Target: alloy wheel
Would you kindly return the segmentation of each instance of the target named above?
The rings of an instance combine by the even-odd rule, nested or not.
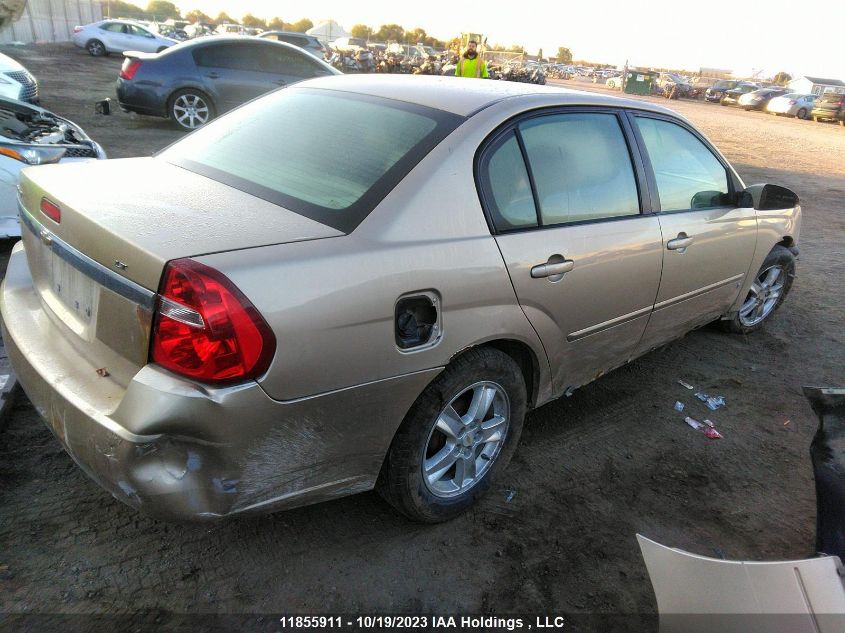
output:
[[[210,108],[203,98],[198,95],[190,93],[186,93],[177,97],[173,103],[172,110],[175,120],[183,127],[189,129],[194,129],[207,123],[210,118]]]
[[[510,402],[504,389],[495,382],[484,381],[469,386],[452,399],[440,412],[427,440],[422,466],[423,480],[428,490],[436,497],[447,498],[461,495],[478,483],[490,469],[501,450],[508,432],[510,420]]]
[[[776,306],[783,292],[787,276],[786,270],[781,265],[775,265],[761,271],[750,288],[748,295],[739,311],[739,320],[744,327],[751,327],[759,323],[769,316]]]

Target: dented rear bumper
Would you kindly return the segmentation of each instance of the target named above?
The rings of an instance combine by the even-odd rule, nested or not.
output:
[[[94,480],[120,500],[152,515],[181,519],[210,519],[239,513],[280,509],[313,503],[372,488],[393,435],[413,401],[440,369],[425,371],[291,401],[273,401],[256,382],[215,390],[180,378],[152,365],[144,366],[125,387],[87,363],[70,345],[61,326],[46,314],[33,287],[22,245],[13,250],[0,298],[5,346],[24,391],[71,457]]]

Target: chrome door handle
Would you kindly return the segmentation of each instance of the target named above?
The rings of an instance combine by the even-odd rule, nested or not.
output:
[[[680,233],[677,238],[671,240],[667,242],[667,250],[676,250],[683,251],[693,243],[694,239],[693,237],[688,236],[684,233]]]
[[[559,262],[539,264],[532,267],[530,273],[532,278],[548,278],[562,275],[574,269],[574,260],[565,260],[561,262]]]
[[[205,76],[211,79],[215,79],[219,78],[219,74],[218,74],[214,72],[210,72],[212,73],[209,73]]]

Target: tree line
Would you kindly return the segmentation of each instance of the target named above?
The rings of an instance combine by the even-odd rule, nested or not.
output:
[[[198,9],[191,10],[182,15],[174,3],[167,0],[151,0],[145,8],[122,0],[100,0],[104,15],[112,17],[122,17],[134,19],[163,21],[169,19],[183,19],[189,22],[215,25],[225,23],[239,23],[246,27],[259,28],[266,30],[282,30],[304,32],[315,26],[309,18],[304,18],[292,23],[286,22],[279,17],[274,17],[268,20],[260,18],[248,13],[242,17],[240,21],[222,11],[215,17],[210,16]]]

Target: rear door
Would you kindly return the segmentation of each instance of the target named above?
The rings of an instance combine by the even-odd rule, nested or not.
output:
[[[505,128],[482,152],[478,172],[484,204],[521,306],[546,347],[558,393],[580,385],[629,360],[644,331],[658,289],[662,256],[662,242],[658,219],[650,213],[647,197],[641,202],[637,184],[643,172],[639,157],[626,140],[627,123],[620,112],[604,109],[558,110],[530,116]]]
[[[738,207],[734,203],[735,183],[729,169],[698,133],[679,120],[649,113],[638,113],[630,115],[643,152],[653,194],[651,198],[657,210],[663,237],[664,261],[660,287],[648,328],[637,353],[642,353],[719,317],[734,303],[750,265],[756,245],[757,223],[754,209]]]
[[[211,44],[194,50],[193,55],[201,80],[214,100],[219,110],[228,110],[284,84],[280,81],[276,81],[263,70],[264,62],[263,46],[258,42],[225,42],[218,44]]]

